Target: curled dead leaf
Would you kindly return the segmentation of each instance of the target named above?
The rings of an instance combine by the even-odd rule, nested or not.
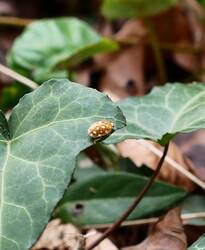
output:
[[[186,13],[184,18],[185,22],[184,23],[184,27],[186,24],[186,31],[190,30],[191,36],[189,35],[188,37],[188,33],[187,31],[187,36],[182,39],[181,37],[181,41],[176,45],[188,45],[188,47],[193,48],[193,50],[187,51],[186,53],[184,52],[177,52],[173,53],[173,56],[177,63],[183,67],[187,70],[191,72],[196,72],[200,67],[201,62],[200,61],[200,53],[193,53],[194,49],[200,49],[199,50],[199,52],[202,48],[203,44],[203,39],[204,33],[203,28],[197,17],[198,14],[198,16],[202,16],[202,9],[198,3],[194,0],[185,0],[184,3],[184,8]]]
[[[145,41],[146,36],[147,32],[142,22],[138,20],[128,20],[117,33],[112,36],[112,38],[119,42],[122,45],[121,50],[113,54],[105,55],[100,55],[96,56],[95,60],[96,68],[100,69],[103,73],[100,80],[100,90],[107,90],[112,92],[122,98],[131,95],[142,95],[145,93],[144,74],[144,63]]]
[[[145,93],[144,86],[144,46],[145,45],[141,44],[136,46],[131,46],[121,49],[121,51],[112,55],[108,55],[102,60],[105,60],[106,67],[103,69],[104,73],[101,78],[100,85],[100,90],[104,91],[106,89],[111,91],[121,97],[125,97],[131,95],[141,95]],[[98,59],[98,63],[102,64],[101,63],[102,57]]]
[[[196,53],[197,49],[200,49],[201,45],[201,38],[203,34],[203,31],[200,26],[196,17],[195,11],[192,4],[191,8],[189,8],[190,2],[197,2],[194,0],[181,1],[181,4],[172,8],[165,12],[159,15],[155,16],[152,20],[158,39],[160,42],[160,48],[164,51],[168,51],[171,53],[166,53],[166,56],[171,56],[175,63],[189,72],[196,72],[200,68],[200,64],[199,53]]]
[[[65,249],[72,250],[80,250],[84,246],[84,242],[85,240],[83,236],[77,228],[71,224],[61,224],[60,219],[55,219],[57,220],[52,220],[47,226],[42,235],[36,244],[32,249],[33,250],[44,250],[42,249],[53,250],[57,249],[60,250],[67,250]]]
[[[108,239],[106,239],[102,241],[99,245],[92,249],[95,250],[118,250],[118,248]],[[86,247],[87,247],[95,241],[101,234],[101,233],[93,229],[91,230],[87,233],[87,235],[91,235],[86,238]]]
[[[141,243],[135,246],[127,247],[126,247],[121,250],[172,250],[170,249],[177,250],[186,250],[187,248],[187,243],[186,238],[180,217],[180,210],[178,209],[172,209],[161,219],[156,223],[151,231],[150,235]]]
[[[159,158],[158,156],[154,154],[148,149],[139,144],[137,140],[127,140],[118,144],[117,147],[120,153],[123,157],[127,157],[131,159],[137,166],[140,166],[144,164],[154,170],[157,165]],[[164,181],[169,182],[187,189],[187,190],[192,191],[195,189],[196,185],[186,177],[174,169],[166,162],[165,162],[161,170],[158,178]],[[174,160],[185,168],[191,172],[193,172],[194,167],[192,162],[187,158],[183,155],[179,148],[173,143],[171,143],[170,146],[168,153],[168,156]],[[153,142],[149,142],[157,148],[161,150],[161,146],[158,144]]]
[[[142,21],[134,19],[133,19],[126,21],[121,30],[117,32],[114,36],[114,39],[119,42],[126,45],[131,44],[135,44],[141,41],[145,38],[147,34],[147,30]]]
[[[204,130],[200,130],[190,134],[182,134],[177,136],[176,141],[178,145],[179,145],[182,152],[189,157],[194,164],[194,172],[201,180],[205,182],[205,154],[204,156],[205,148],[205,132]]]

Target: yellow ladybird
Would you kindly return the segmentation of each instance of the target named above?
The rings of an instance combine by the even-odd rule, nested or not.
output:
[[[107,120],[102,120],[94,123],[89,127],[88,132],[89,136],[96,139],[97,138],[101,138],[108,135],[113,131],[114,125],[113,123]]]

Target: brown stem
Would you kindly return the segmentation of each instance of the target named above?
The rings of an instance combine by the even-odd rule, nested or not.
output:
[[[32,19],[27,19],[15,17],[0,16],[0,25],[11,26],[16,26],[23,27],[27,25],[33,21]]]
[[[158,71],[160,84],[164,84],[166,81],[167,76],[166,75],[166,71],[164,61],[159,44],[158,38],[155,30],[151,21],[147,18],[148,19],[144,19],[144,22],[148,30],[149,34],[149,40],[151,47],[152,47]]]
[[[184,53],[191,53],[198,54],[205,51],[204,50],[204,49],[200,47],[195,47],[191,45],[192,46],[185,44],[178,44],[166,42],[159,42],[159,46],[161,50],[168,50]]]
[[[11,69],[7,67],[0,63],[0,72],[20,82],[26,86],[27,86],[32,89],[34,90],[35,89],[38,87],[38,84],[27,78]]]
[[[140,202],[144,196],[148,191],[152,185],[154,181],[159,173],[162,166],[165,158],[167,154],[169,145],[168,143],[164,148],[163,154],[160,160],[154,173],[146,185],[134,201],[128,208],[119,218],[113,225],[109,228],[95,241],[89,246],[85,249],[88,250],[90,250],[97,246],[100,242],[104,240],[108,235],[119,227],[123,221],[127,219],[127,218]]]

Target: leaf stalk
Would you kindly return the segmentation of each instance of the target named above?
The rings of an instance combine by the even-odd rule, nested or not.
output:
[[[87,250],[91,250],[95,247],[107,237],[121,225],[123,221],[125,221],[131,213],[137,206],[145,195],[149,190],[154,182],[159,173],[164,161],[168,151],[169,145],[168,143],[164,148],[163,154],[160,160],[154,173],[146,185],[142,190],[138,196],[137,196],[133,202],[127,209],[112,226],[105,231],[100,237],[89,246],[85,249]]]

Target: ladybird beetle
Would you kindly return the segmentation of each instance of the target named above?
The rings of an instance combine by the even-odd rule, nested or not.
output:
[[[96,122],[91,125],[88,130],[88,135],[93,138],[98,140],[112,133],[114,126],[115,125],[111,122],[107,120],[103,120]]]

